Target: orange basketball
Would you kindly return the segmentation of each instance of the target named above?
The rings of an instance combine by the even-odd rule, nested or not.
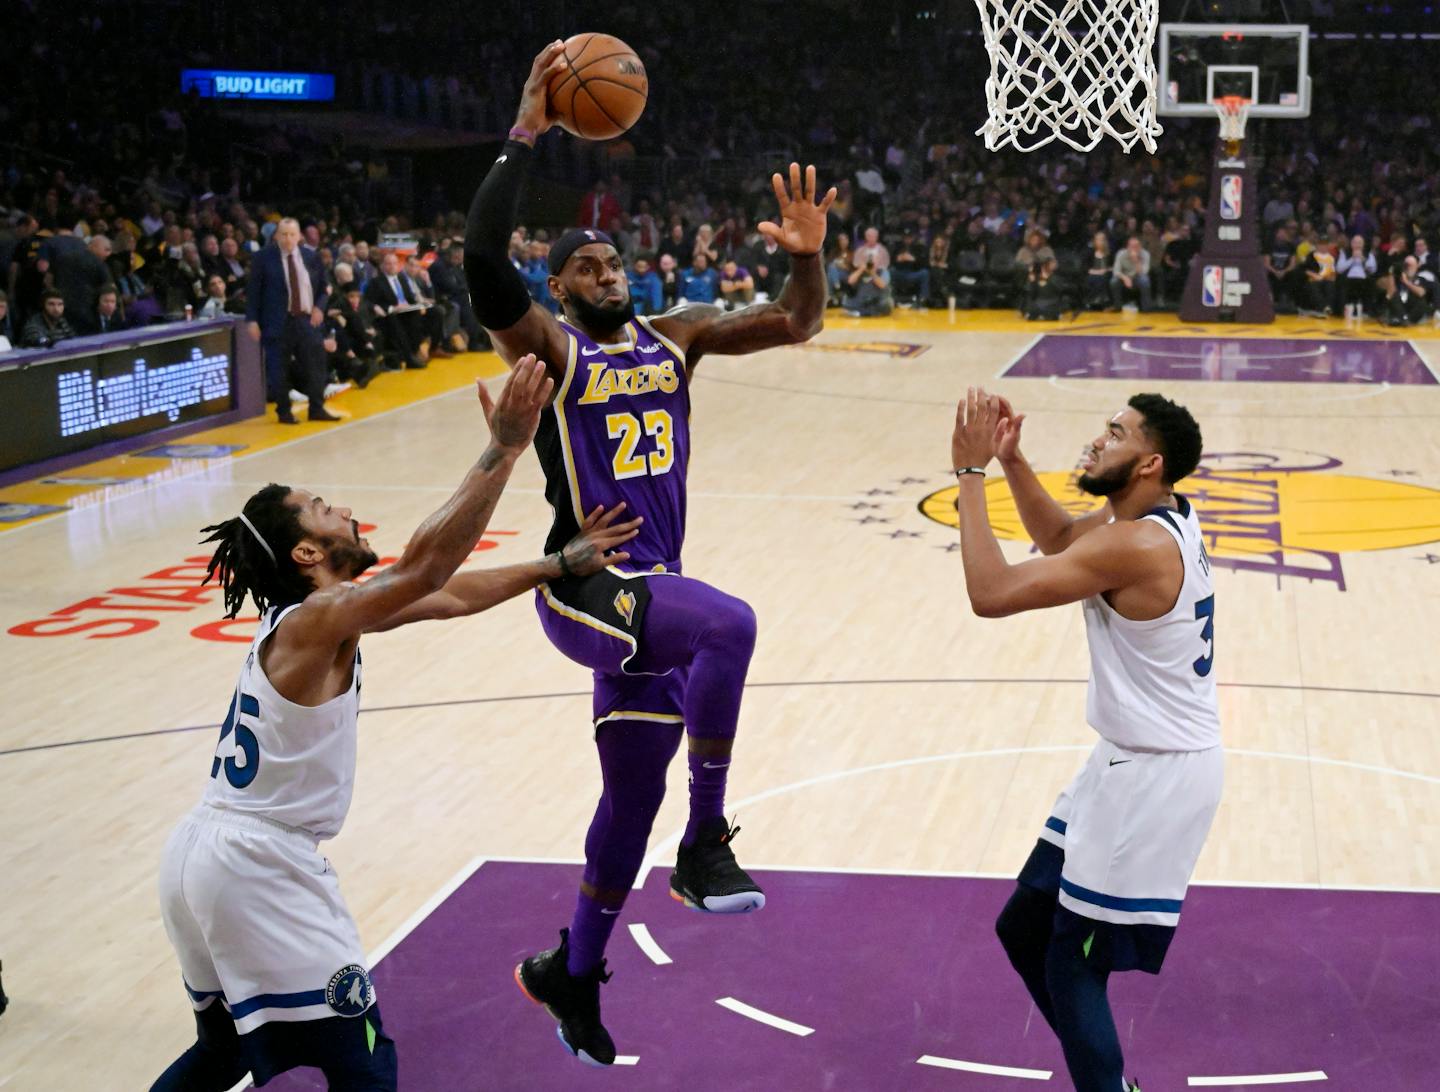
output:
[[[601,33],[580,33],[564,41],[567,67],[553,77],[546,88],[550,106],[560,126],[574,135],[591,140],[612,139],[632,127],[643,112],[648,96],[648,78],[642,61],[628,45],[614,36]]]

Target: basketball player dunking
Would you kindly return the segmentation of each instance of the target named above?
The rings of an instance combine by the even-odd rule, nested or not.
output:
[[[590,1064],[612,1065],[616,1048],[600,1020],[598,984],[607,980],[602,953],[645,855],[648,836],[665,791],[666,771],[683,735],[689,738],[690,812],[670,881],[671,894],[695,909],[727,914],[761,909],[765,895],[735,861],[722,805],[741,699],[757,630],[748,604],[681,573],[689,444],[689,380],[706,353],[739,354],[806,341],[821,329],[826,291],[820,255],[833,189],[817,202],[814,169],[791,164],[788,190],[778,173],[772,178],[781,216],[758,228],[792,254],[792,274],[776,300],[727,313],[714,306],[690,306],[649,319],[635,317],[620,256],[604,232],[572,229],[549,252],[549,290],[563,309],[558,319],[531,298],[506,253],[535,138],[551,126],[544,86],[566,63],[559,41],[536,56],[510,137],[474,199],[467,225],[465,265],[476,314],[507,361],[531,352],[548,361],[557,390],[541,422],[536,444],[555,516],[549,543],[565,542],[588,506],[624,504],[646,522],[629,549],[632,561],[586,578],[577,572],[541,585],[536,602],[545,633],[563,654],[594,671],[593,721],[604,787],[585,845],[586,864],[574,914],[557,947],[524,961],[515,974],[526,995],[550,1008],[567,1049]]]
[[[492,439],[453,497],[418,528],[399,562],[366,583],[354,581],[377,560],[349,513],[301,490],[273,484],[251,496],[238,516],[206,529],[218,545],[206,576],[218,575],[230,618],[252,597],[262,616],[222,728],[201,804],[175,830],[166,846],[160,881],[162,913],[195,1013],[199,1039],[156,1080],[151,1092],[223,1092],[250,1072],[257,1086],[297,1065],[321,1068],[333,1090],[394,1090],[397,1078],[396,1047],[384,1033],[356,927],[317,843],[338,833],[349,807],[354,781],[361,668],[359,635],[424,619],[456,617],[481,612],[564,572],[592,573],[629,555],[605,553],[634,536],[640,522],[614,523],[618,510],[591,512],[574,539],[543,561],[453,576],[476,545],[517,459],[530,444],[552,387],[543,367],[528,356],[519,361],[496,404],[479,388]]]
[[[1022,418],[1003,400],[973,389],[960,405],[952,441],[965,576],[972,608],[986,618],[1082,601],[1091,659],[1086,718],[1101,738],[1080,772],[1059,797],[996,925],[1001,943],[1059,1041],[1078,1092],[1129,1092],[1119,1040],[1106,993],[1109,973],[1136,969],[1158,974],[1179,918],[1185,891],[1220,801],[1223,765],[1213,659],[1214,590],[1196,511],[1173,486],[1195,470],[1203,447],[1199,427],[1186,409],[1156,394],[1135,395],[1093,442],[1077,485],[1108,502],[1094,513],[1075,519],[1047,494],[1019,451]],[[1026,530],[1044,557],[1008,565],[988,522],[984,469],[997,454]]]

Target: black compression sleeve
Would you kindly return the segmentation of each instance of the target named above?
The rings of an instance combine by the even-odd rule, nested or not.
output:
[[[509,240],[518,216],[519,197],[532,153],[531,147],[516,141],[506,141],[501,154],[475,194],[467,219],[464,258],[464,265],[474,311],[481,324],[490,330],[504,330],[518,322],[528,310],[531,302],[525,283],[509,259]]]

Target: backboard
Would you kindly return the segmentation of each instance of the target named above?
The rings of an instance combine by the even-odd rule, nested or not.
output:
[[[1308,70],[1308,27],[1300,24],[1160,24],[1158,115],[1214,117],[1213,100],[1225,95],[1238,95],[1251,100],[1250,117],[1301,118],[1310,114],[1311,86]]]

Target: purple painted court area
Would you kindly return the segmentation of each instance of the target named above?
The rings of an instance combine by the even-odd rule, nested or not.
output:
[[[667,897],[665,870],[656,870],[629,903],[608,953],[613,982],[601,989],[604,1013],[621,1055],[639,1055],[637,1065],[599,1072],[572,1059],[556,1040],[552,1019],[518,992],[511,973],[519,959],[554,941],[573,904],[579,866],[487,861],[380,963],[373,972],[387,1026],[399,1044],[401,1087],[425,1092],[600,1089],[877,1092],[1068,1087],[1058,1046],[1007,963],[991,927],[1012,886],[1008,881],[846,873],[756,872],[771,901],[759,915],[730,918],[688,912]],[[1163,975],[1117,974],[1111,992],[1129,1069],[1149,1091],[1184,1089],[1188,1077],[1325,1071],[1329,1080],[1286,1087],[1326,1089],[1434,1089],[1440,1061],[1440,895],[1203,887],[1192,889]],[[922,1055],[1055,1073],[1049,1081],[933,1068],[916,1064]],[[804,1038],[757,1022],[715,1004],[726,996],[815,1030]],[[658,966],[642,953],[625,925],[642,921],[673,964]],[[266,1087],[289,1090],[323,1088],[318,1075],[287,1074]]]
[[[1004,371],[1004,377],[1232,382],[1323,383],[1414,385],[1437,385],[1437,379],[1409,342],[1376,340],[1076,335],[1044,335]]]

